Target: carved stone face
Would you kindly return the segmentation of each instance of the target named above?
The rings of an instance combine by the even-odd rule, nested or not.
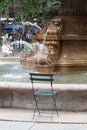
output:
[[[61,17],[60,19],[53,19],[52,21],[55,27],[56,26],[61,26],[62,22],[62,21]]]
[[[60,45],[59,42],[57,46],[55,46],[49,45],[48,48],[48,61],[51,63],[56,63],[58,59],[59,55],[59,49]]]
[[[49,47],[48,45],[48,53],[52,55],[55,54],[55,50],[54,47],[50,45]]]

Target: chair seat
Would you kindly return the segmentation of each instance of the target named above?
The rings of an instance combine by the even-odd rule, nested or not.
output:
[[[57,90],[53,90],[53,92],[50,90],[37,90],[37,92],[36,90],[34,94],[36,95],[40,95],[45,96],[43,95],[47,96],[51,96],[57,94],[59,92]]]

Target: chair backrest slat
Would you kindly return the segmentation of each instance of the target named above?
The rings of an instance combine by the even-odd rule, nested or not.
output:
[[[29,73],[30,75],[30,79],[32,82],[35,81],[47,81],[52,83],[54,81],[53,76],[53,74],[49,73]]]
[[[54,81],[53,77],[52,79],[43,78],[45,79],[41,78],[37,79],[39,78],[30,78],[30,80],[37,81]]]
[[[33,76],[38,76],[36,75],[41,76],[53,76],[53,74],[49,73],[28,73]]]

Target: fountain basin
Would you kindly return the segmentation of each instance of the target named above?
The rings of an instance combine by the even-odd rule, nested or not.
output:
[[[2,61],[3,66],[6,65],[7,67],[7,63],[9,63],[10,69],[13,67],[13,68],[17,70],[18,74],[15,75],[12,71],[13,76],[11,74],[11,78],[13,77],[13,80],[11,81],[6,77],[5,82],[3,79],[3,82],[0,82],[0,107],[7,108],[7,107],[14,108],[19,108],[24,109],[22,108],[29,109],[34,109],[34,102],[35,104],[32,93],[32,89],[31,84],[29,80],[29,69],[26,70],[26,72],[23,68],[21,72],[21,68],[22,67],[24,66],[18,67],[16,66],[20,64],[16,64],[14,61]],[[54,88],[58,90],[59,92],[57,100],[57,106],[59,110],[65,110],[76,111],[87,110],[87,104],[86,106],[87,98],[87,85],[83,83],[87,83],[87,77],[86,79],[87,73],[77,73],[79,74],[73,73],[67,73],[63,74],[61,73],[55,74],[54,72]],[[42,84],[40,82],[38,85],[39,90],[44,88],[44,85],[48,88],[48,84]],[[41,108],[44,109],[51,109],[51,105],[50,107],[49,105],[45,107],[46,106],[41,105]],[[23,76],[23,70],[24,70],[24,74],[25,78],[21,79],[19,78],[18,77]],[[43,98],[43,100],[50,100],[47,98]],[[17,79],[15,82],[14,76],[16,78],[17,76]],[[19,68],[21,73],[18,72]],[[11,67],[10,65],[12,65],[12,67]],[[9,75],[8,77],[10,78]],[[19,83],[18,80],[18,79],[19,79]],[[6,71],[5,74],[6,75]],[[81,78],[80,76],[81,74]],[[7,83],[6,81],[7,79]],[[18,68],[15,68],[16,67]],[[24,79],[26,80],[23,80]],[[82,84],[81,82],[82,81]],[[62,84],[63,83],[65,84]]]

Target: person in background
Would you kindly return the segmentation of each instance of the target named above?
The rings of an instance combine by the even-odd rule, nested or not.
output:
[[[8,40],[8,33],[4,33],[6,34],[3,34],[1,38],[2,38],[2,45],[4,42],[4,40],[5,42],[7,38]]]
[[[9,39],[10,44],[13,40],[13,34],[14,33],[10,32],[9,37],[8,36]]]
[[[26,40],[27,42],[31,42],[32,40],[32,34],[29,30],[29,32],[27,32],[26,36]]]
[[[8,42],[8,39],[7,39],[3,41],[2,50],[2,54],[3,52],[4,56],[9,56],[13,54],[13,53]]]

